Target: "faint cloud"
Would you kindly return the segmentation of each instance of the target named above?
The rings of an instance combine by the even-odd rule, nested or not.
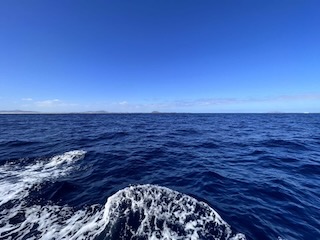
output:
[[[53,108],[58,110],[63,108],[70,107],[78,106],[78,104],[68,103],[65,102],[59,99],[52,99],[48,100],[38,101],[34,102],[34,105],[39,108],[42,108],[53,109]]]
[[[33,99],[31,98],[23,98],[20,100],[25,101],[33,101]]]
[[[282,95],[274,98],[274,100],[281,101],[292,101],[309,100],[320,100],[320,94],[302,94],[300,95]]]
[[[305,101],[320,100],[320,94],[303,94],[299,95],[283,95],[270,97],[252,98],[204,98],[186,101],[187,100],[181,100],[170,103],[176,107],[185,107],[208,106],[215,106],[219,105],[222,106],[226,105],[254,103],[269,102],[284,102]]]
[[[181,100],[175,101],[172,103],[174,106],[175,107],[189,107],[204,106],[208,106],[225,105],[242,103],[248,101],[244,99],[230,98],[200,98],[202,99],[188,100]]]
[[[34,100],[31,98],[22,98],[23,102],[18,102],[13,105],[16,109],[20,108],[28,110],[44,111],[49,112],[60,112],[83,111],[105,110],[111,112],[150,112],[154,111],[167,112],[213,112],[236,111],[269,111],[273,110],[284,111],[298,111],[298,106],[319,106],[320,94],[316,93],[312,94],[281,95],[273,96],[249,97],[238,98],[234,97],[218,98],[212,97],[207,98],[189,99],[163,100],[159,99],[137,102],[120,101],[110,102],[88,102],[85,104],[76,104],[67,102],[59,99]],[[313,109],[318,109],[314,107],[307,109],[303,109],[303,111],[318,111]]]
[[[129,103],[127,101],[123,101],[118,103],[120,105],[127,105]]]
[[[51,100],[47,100],[39,101],[35,102],[35,105],[38,107],[56,107],[57,105],[61,105],[62,103],[62,101],[58,99],[55,99]]]

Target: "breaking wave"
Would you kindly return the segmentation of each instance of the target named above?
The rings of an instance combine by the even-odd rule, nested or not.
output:
[[[104,206],[98,204],[78,210],[68,206],[60,206],[48,203],[44,205],[30,203],[28,197],[32,190],[41,189],[41,183],[45,181],[53,181],[69,173],[75,167],[75,162],[84,158],[86,151],[76,150],[55,156],[45,161],[40,161],[23,166],[15,165],[8,163],[0,167],[0,239],[126,239],[246,239],[243,234],[233,234],[230,226],[209,205],[189,196],[167,188],[153,185],[138,185],[125,188],[110,196]]]
[[[108,239],[246,239],[242,233],[231,237],[232,233],[229,225],[211,208],[205,203],[199,201],[189,196],[167,188],[153,185],[143,185],[131,186],[119,191],[110,197],[109,197],[105,206],[104,218],[106,222],[106,227],[104,232],[100,235]]]

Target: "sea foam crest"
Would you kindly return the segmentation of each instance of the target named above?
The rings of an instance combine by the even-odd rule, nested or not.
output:
[[[218,213],[207,204],[199,201],[189,196],[167,188],[153,185],[138,185],[136,186],[131,186],[119,191],[110,197],[109,197],[105,206],[104,218],[106,223],[105,229],[100,236],[106,239],[175,239],[188,239],[192,240],[197,239],[245,239],[244,234],[237,234],[233,236],[230,226],[220,217]]]
[[[34,187],[45,181],[53,181],[71,171],[75,162],[83,158],[86,152],[81,150],[77,150],[58,155],[44,161],[38,161],[27,166],[5,165],[0,167],[0,239],[12,240],[33,239],[49,240],[54,239],[64,240],[117,239],[188,239],[192,240],[197,239],[246,239],[243,234],[233,235],[230,227],[210,206],[187,195],[163,187],[152,185],[143,185],[131,186],[121,190],[109,197],[104,207],[100,205],[94,205],[75,211],[72,207],[47,204],[43,206],[34,204],[28,202],[28,197]]]
[[[49,161],[37,161],[36,163],[23,167],[19,166],[15,166],[11,164],[7,164],[0,167],[0,205],[14,199],[22,199],[26,197],[29,193],[29,189],[34,186],[44,181],[52,180],[62,176],[68,173],[73,167],[74,162],[83,158],[86,152],[82,150],[73,150],[75,151],[70,151],[63,154],[52,157]]]
[[[83,158],[86,152],[81,150],[74,150],[51,158],[47,161],[38,161],[30,165],[24,167],[8,164],[0,167],[0,239],[44,239],[93,239],[104,225],[103,215],[103,211],[99,205],[95,205],[75,212],[71,207],[51,205],[41,206],[28,204],[27,198],[32,188],[45,181],[53,181],[58,178],[65,175],[72,170],[75,162]]]

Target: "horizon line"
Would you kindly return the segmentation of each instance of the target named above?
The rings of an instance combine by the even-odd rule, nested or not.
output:
[[[157,111],[145,112],[112,112],[103,110],[97,111],[84,111],[56,112],[50,112],[22,110],[0,110],[0,115],[28,115],[44,114],[42,115],[49,114],[47,115],[52,114],[52,115],[57,114],[86,114],[88,115],[93,114],[91,115],[97,114],[101,115],[114,114],[320,114],[320,112],[284,112],[280,111],[258,112],[164,112]]]

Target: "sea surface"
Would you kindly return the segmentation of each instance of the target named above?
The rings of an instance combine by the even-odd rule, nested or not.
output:
[[[0,239],[210,239],[268,239],[273,240],[288,239],[320,239],[320,114],[96,114],[72,114],[33,115],[0,115]]]

